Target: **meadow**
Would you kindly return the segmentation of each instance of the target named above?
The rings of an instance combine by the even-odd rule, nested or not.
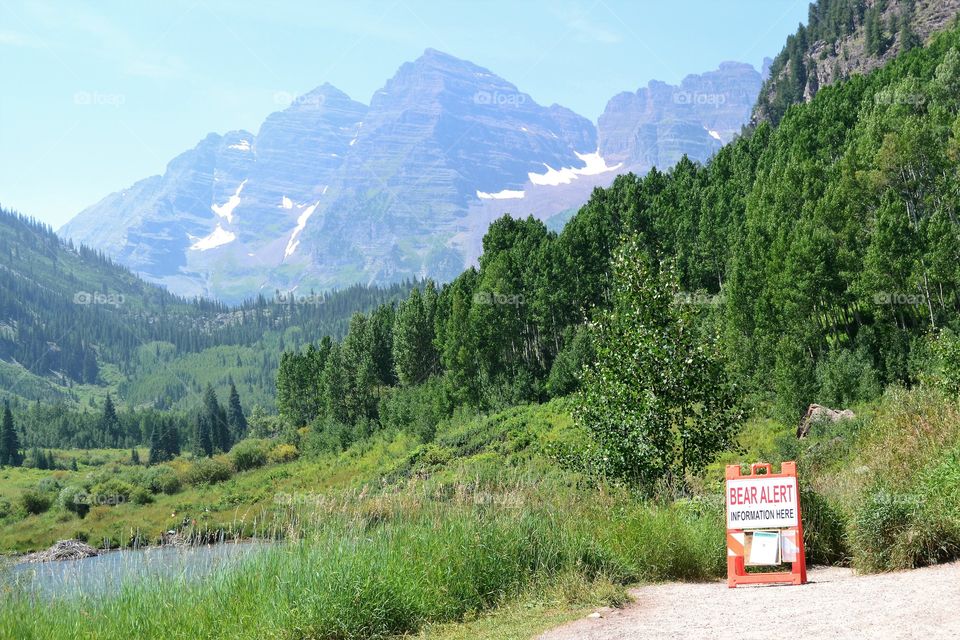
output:
[[[200,581],[129,584],[110,597],[40,602],[21,592],[4,593],[0,630],[5,637],[176,638],[180,637],[363,638],[422,633],[456,636],[465,627],[493,619],[498,630],[553,624],[585,606],[622,604],[626,586],[647,581],[717,579],[725,572],[721,481],[723,464],[733,461],[797,459],[800,463],[808,555],[811,562],[849,564],[864,572],[904,568],[950,559],[960,554],[960,408],[935,391],[890,389],[879,402],[859,408],[856,420],[815,425],[810,437],[797,441],[791,427],[769,420],[752,420],[741,431],[739,445],[681,491],[664,485],[655,495],[641,495],[593,477],[576,453],[585,442],[570,418],[567,401],[515,408],[487,416],[453,418],[440,426],[434,441],[426,446],[402,433],[380,433],[340,454],[311,455],[306,432],[299,458],[236,473],[214,484],[188,484],[191,462],[179,459],[171,467],[184,478],[180,492],[153,495],[150,503],[95,507],[83,518],[53,506],[42,515],[7,514],[0,539],[5,549],[39,547],[79,530],[90,540],[123,541],[139,530],[146,541],[190,515],[187,530],[217,532],[221,539],[255,535],[282,541],[238,566]],[[98,451],[75,472],[5,471],[4,500],[57,476],[66,484],[101,469],[130,470],[122,451]],[[528,614],[509,614],[519,606]]]

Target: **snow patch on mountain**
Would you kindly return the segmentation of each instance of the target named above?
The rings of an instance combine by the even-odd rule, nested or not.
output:
[[[228,223],[233,223],[233,212],[240,202],[240,194],[247,181],[245,178],[240,184],[234,194],[229,198],[227,202],[222,205],[211,204],[211,209],[218,217],[226,219]]]
[[[722,138],[719,133],[713,130],[710,130],[705,127],[703,129],[707,130],[708,134],[713,138],[721,142],[723,142]]]
[[[193,250],[205,251],[211,249],[227,244],[235,240],[236,236],[233,232],[223,229],[219,222],[214,231],[204,238],[197,238],[193,236],[188,236],[193,243],[189,248]]]
[[[229,145],[227,149],[232,149],[246,152],[250,150],[251,146],[249,140],[243,139],[238,143]]]
[[[363,126],[363,122],[359,122],[357,126],[354,136],[349,142],[349,146],[354,146],[357,141],[359,136],[360,130]]]
[[[284,254],[284,258],[291,256],[295,251],[299,244],[298,236],[303,230],[308,220],[319,204],[319,200],[317,202],[303,210],[298,218],[297,223],[288,241]]]
[[[478,190],[476,193],[477,197],[481,199],[516,199],[523,198],[526,193],[522,190],[512,190],[507,189],[494,193],[483,192]]]
[[[612,166],[608,166],[598,150],[592,153],[584,154],[575,151],[576,156],[585,164],[581,168],[566,167],[559,169],[554,169],[548,165],[544,164],[547,169],[546,173],[540,174],[529,172],[528,177],[532,184],[542,186],[556,186],[569,183],[581,176],[588,176],[597,175],[618,169],[622,163]]]
[[[287,196],[283,196],[281,202],[280,207],[288,210],[293,208],[293,203],[291,199]]]

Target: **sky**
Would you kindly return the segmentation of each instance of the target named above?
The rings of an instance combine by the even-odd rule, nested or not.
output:
[[[256,132],[267,114],[284,108],[291,98],[328,81],[364,104],[405,61],[415,60],[428,46],[471,61],[505,78],[541,104],[559,103],[595,121],[610,98],[621,91],[634,91],[653,79],[676,83],[689,74],[710,70],[729,59],[760,66],[765,56],[774,57],[800,22],[806,22],[808,0],[497,0],[468,2],[409,0],[318,2],[220,0],[96,1],[0,0],[0,206],[32,216],[58,228],[88,205],[143,178],[162,173],[169,159],[192,147],[208,133],[244,129]]]

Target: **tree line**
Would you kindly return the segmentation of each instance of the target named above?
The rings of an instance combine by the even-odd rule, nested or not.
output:
[[[558,234],[537,220],[505,217],[494,222],[485,237],[479,263],[448,284],[417,287],[406,300],[354,316],[342,342],[329,338],[283,355],[278,372],[278,409],[286,422],[299,426],[315,422],[326,432],[356,433],[413,420],[410,402],[429,415],[443,415],[462,405],[486,409],[566,394],[578,387],[584,366],[597,364],[590,321],[610,309],[615,297],[612,257],[628,242],[656,273],[666,263],[677,280],[677,303],[696,307],[696,322],[703,335],[715,335],[727,378],[736,382],[754,407],[770,407],[786,419],[795,420],[809,402],[844,404],[872,397],[887,383],[913,384],[929,333],[956,330],[960,299],[960,173],[960,35],[954,30],[939,37],[931,47],[910,50],[880,70],[822,89],[811,103],[790,108],[776,128],[765,122],[724,148],[704,166],[684,159],[670,170],[619,176],[609,188],[599,189]]]

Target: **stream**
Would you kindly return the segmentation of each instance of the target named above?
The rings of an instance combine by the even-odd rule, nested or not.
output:
[[[0,590],[13,589],[37,596],[58,598],[84,595],[97,597],[117,590],[122,586],[149,579],[162,580],[199,579],[236,564],[244,557],[268,547],[270,543],[258,542],[244,542],[197,546],[165,546],[107,551],[98,556],[83,559],[38,563],[17,563],[0,570]]]

